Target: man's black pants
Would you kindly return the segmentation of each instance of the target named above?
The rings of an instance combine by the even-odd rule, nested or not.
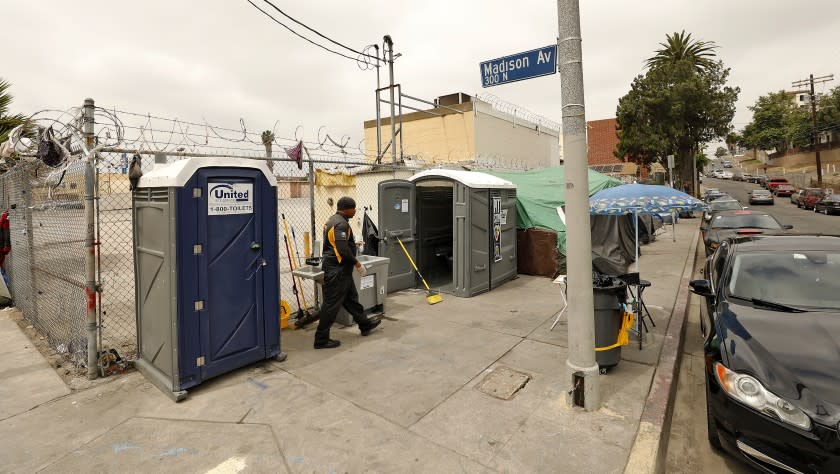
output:
[[[341,268],[330,268],[325,270],[325,280],[323,284],[323,301],[319,314],[320,320],[315,335],[315,344],[322,344],[328,342],[331,328],[341,307],[347,310],[361,330],[371,325],[364,313],[364,307],[359,303],[357,290],[352,274],[345,274]]]

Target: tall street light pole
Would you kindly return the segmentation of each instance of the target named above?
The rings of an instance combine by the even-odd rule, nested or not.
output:
[[[571,388],[568,399],[571,404],[584,407],[588,412],[600,408],[599,370],[595,355],[594,319],[594,302],[592,285],[591,240],[589,207],[586,129],[584,98],[579,0],[558,0],[558,57],[561,82],[562,117],[565,169],[567,247],[568,337],[567,380]]]

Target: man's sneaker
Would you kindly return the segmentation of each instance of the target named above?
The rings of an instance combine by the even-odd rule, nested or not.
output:
[[[329,339],[329,340],[323,343],[315,343],[314,346],[315,349],[327,349],[336,348],[340,346],[340,341],[336,340]]]
[[[371,332],[374,329],[381,324],[381,319],[378,319],[374,320],[369,320],[369,325],[362,329],[361,330],[361,335],[364,336],[368,336]]]

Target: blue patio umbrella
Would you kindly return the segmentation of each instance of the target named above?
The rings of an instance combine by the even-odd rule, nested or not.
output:
[[[630,214],[634,215],[635,239],[635,267],[638,272],[639,243],[638,232],[638,214],[652,214],[688,211],[700,211],[705,209],[706,205],[701,201],[687,194],[672,188],[658,185],[627,184],[601,190],[590,197],[590,215],[623,215]]]

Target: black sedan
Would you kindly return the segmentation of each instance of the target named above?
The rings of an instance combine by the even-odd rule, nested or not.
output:
[[[713,214],[708,224],[701,224],[707,256],[712,254],[722,241],[727,238],[739,235],[754,235],[766,233],[779,233],[793,228],[793,225],[782,225],[771,215],[765,212],[749,210],[735,210],[731,211],[718,211]]]
[[[823,212],[825,215],[834,214],[840,214],[840,194],[831,194],[818,201],[814,205],[814,211],[817,213]]]
[[[712,447],[723,448],[764,472],[819,473],[840,472],[840,314],[840,236],[754,236],[727,239],[707,262],[706,279],[690,282],[691,291],[706,298],[706,311],[701,312],[704,341],[708,437]]]

